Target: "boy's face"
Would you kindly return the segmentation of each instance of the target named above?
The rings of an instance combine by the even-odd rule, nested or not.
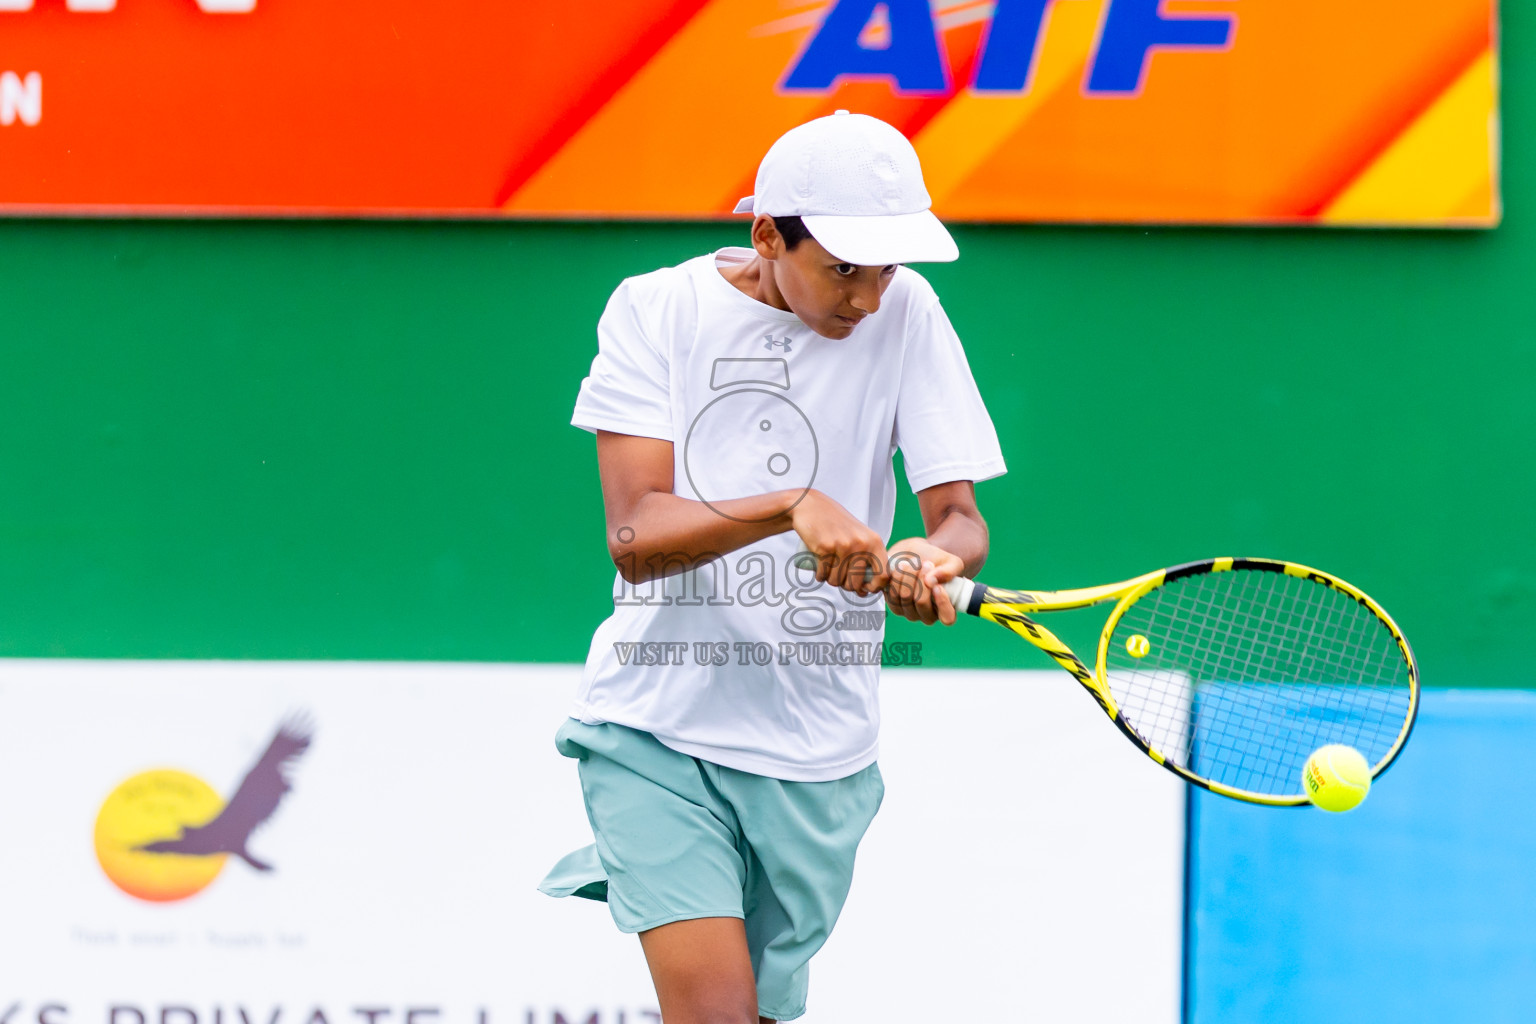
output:
[[[792,250],[788,250],[770,218],[760,217],[753,230],[754,250],[770,263],[773,284],[789,309],[817,334],[832,339],[847,338],[862,319],[878,310],[884,292],[893,279],[897,266],[858,266],[842,262],[832,255],[813,238],[806,237]]]

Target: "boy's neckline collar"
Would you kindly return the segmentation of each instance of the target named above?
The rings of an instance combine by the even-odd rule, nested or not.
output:
[[[755,257],[755,251],[747,247],[729,246],[717,250],[709,256],[709,275],[717,282],[718,287],[731,295],[739,308],[759,318],[777,323],[804,325],[799,317],[791,311],[781,310],[748,296],[725,278],[721,272],[721,261],[732,264],[744,263]]]

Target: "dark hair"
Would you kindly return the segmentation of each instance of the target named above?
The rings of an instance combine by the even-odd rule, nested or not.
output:
[[[797,216],[785,215],[772,217],[774,224],[784,241],[787,250],[793,251],[801,241],[812,237],[810,232],[805,226],[801,217]]]

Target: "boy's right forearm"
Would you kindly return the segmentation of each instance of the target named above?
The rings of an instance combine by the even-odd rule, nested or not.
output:
[[[793,528],[793,510],[813,492],[786,490],[706,504],[662,491],[652,491],[635,502],[622,522],[610,522],[608,542],[612,559],[627,582],[637,583],[681,572],[720,556]]]
[[[884,588],[891,578],[884,563],[884,539],[822,491],[813,489],[770,492],[762,495],[709,503],[681,498],[668,491],[648,490],[621,511],[609,507],[609,551],[626,581],[638,583],[683,572],[735,550],[789,530],[796,531],[807,548],[818,556],[816,579],[863,594]]]

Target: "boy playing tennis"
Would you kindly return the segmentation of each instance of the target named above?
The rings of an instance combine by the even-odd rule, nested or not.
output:
[[[577,401],[573,424],[596,433],[609,548],[622,578],[613,614],[594,635],[575,709],[556,737],[560,753],[576,758],[596,844],[565,857],[540,887],[547,893],[606,899],[620,930],[639,933],[666,1024],[744,1024],[795,1019],[805,1012],[809,960],[829,936],[849,890],[855,850],[883,798],[877,751],[879,645],[839,639],[881,596],[894,612],[924,623],[956,621],[941,583],[981,569],[989,538],[972,485],[1005,472],[998,441],[955,333],[927,281],[902,263],[956,259],[954,241],[931,212],[916,153],[899,131],[874,118],[840,112],[794,128],[771,147],[739,212],[752,212],[751,249],[730,248],[621,283],[599,322],[599,351]],[[886,547],[896,504],[892,457],[899,446],[927,533]],[[801,544],[820,558],[815,581],[793,561]]]

